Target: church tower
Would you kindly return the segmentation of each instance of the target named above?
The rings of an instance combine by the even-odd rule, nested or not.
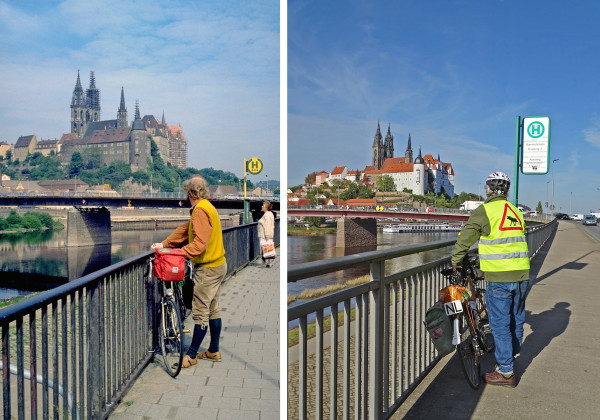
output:
[[[79,137],[83,136],[85,129],[85,120],[86,110],[85,95],[81,85],[80,76],[78,70],[76,85],[73,92],[71,107],[71,133],[75,133]]]
[[[147,166],[147,161],[151,156],[151,144],[148,138],[145,125],[140,116],[139,106],[139,102],[136,100],[135,116],[130,134],[130,141],[129,148],[130,158],[129,160],[132,170],[144,170]]]
[[[372,164],[376,169],[380,169],[383,162],[384,152],[383,142],[383,138],[381,132],[380,125],[378,121],[378,126],[374,137],[373,148],[373,155]]]
[[[128,127],[128,115],[126,105],[125,107],[124,90],[122,86],[120,105],[117,114],[117,128],[123,128]]]
[[[86,92],[86,104],[87,108],[86,123],[92,122],[96,122],[100,121],[100,113],[101,109],[100,104],[100,91],[96,88],[94,71],[90,71],[90,85]]]
[[[388,158],[393,158],[394,156],[393,137],[391,134],[390,124],[388,124],[388,129],[384,144],[384,160]]]
[[[408,163],[413,163],[413,151],[411,145],[411,137],[409,132],[408,143],[407,148],[405,154],[405,162]]]

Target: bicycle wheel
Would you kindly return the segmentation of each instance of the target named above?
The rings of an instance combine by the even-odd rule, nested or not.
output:
[[[479,347],[476,339],[474,339],[476,331],[467,313],[462,316],[468,327],[468,332],[466,338],[457,345],[457,352],[461,361],[461,365],[466,378],[470,386],[474,389],[479,389],[481,382],[481,378],[479,356]]]
[[[161,301],[161,330],[159,336],[162,353],[166,369],[170,376],[175,377],[180,373],[183,356],[182,328],[183,329],[181,316],[178,308],[173,299],[163,298]]]

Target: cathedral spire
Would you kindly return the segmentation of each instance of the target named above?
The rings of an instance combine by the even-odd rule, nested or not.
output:
[[[125,104],[124,92],[124,88],[122,86],[120,102],[119,112],[124,111],[126,112],[127,110]]]
[[[408,138],[408,143],[407,148],[405,154],[405,163],[413,163],[413,152],[411,144],[411,137],[410,132]]]
[[[124,93],[124,89],[122,86],[120,104],[117,114],[117,127],[120,128],[124,128],[128,126],[128,116],[127,109],[125,105]]]
[[[85,99],[84,92],[81,85],[79,69],[76,82],[76,85],[73,92],[72,101],[71,107],[84,107],[85,105]]]
[[[391,125],[392,124],[388,123],[388,129],[385,140],[384,145],[384,160],[388,158],[393,158],[394,156],[393,137],[391,133]]]

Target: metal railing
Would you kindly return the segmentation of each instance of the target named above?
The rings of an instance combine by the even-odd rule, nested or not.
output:
[[[437,291],[446,285],[446,280],[440,275],[440,268],[449,264],[449,257],[401,272],[389,273],[386,267],[391,260],[406,255],[452,246],[456,240],[445,240],[429,243],[369,252],[315,262],[299,264],[288,268],[288,282],[341,270],[359,264],[369,264],[371,281],[288,309],[288,326],[297,324],[298,344],[288,348],[288,418],[317,418],[372,419],[389,418],[439,360],[438,352],[432,344],[423,325],[426,310],[437,300]],[[532,258],[550,236],[557,224],[556,220],[526,232]]]
[[[0,325],[2,333],[2,409],[4,419],[12,419],[15,406],[17,418],[66,418],[79,419],[106,418],[141,371],[152,358],[157,343],[155,308],[157,296],[156,284],[149,272],[149,259],[154,252],[148,251],[28,299],[0,309]],[[257,236],[257,223],[223,229],[223,236],[228,262],[228,275],[234,273],[260,254]],[[276,237],[278,243],[279,219],[276,219]]]

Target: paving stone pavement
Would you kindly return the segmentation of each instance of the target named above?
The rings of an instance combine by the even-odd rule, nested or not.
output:
[[[271,268],[262,267],[260,260],[253,262],[223,283],[220,300],[223,324],[220,342],[222,362],[216,362],[199,360],[197,365],[182,370],[177,378],[172,378],[166,373],[161,356],[157,357],[145,369],[110,416],[110,420],[127,419],[231,419],[260,420],[280,418],[280,340],[279,336],[280,326],[280,266],[278,257]],[[208,333],[202,342],[201,350],[207,349],[210,340]],[[189,315],[184,324],[193,332],[193,321]],[[189,345],[191,332],[185,341]]]

